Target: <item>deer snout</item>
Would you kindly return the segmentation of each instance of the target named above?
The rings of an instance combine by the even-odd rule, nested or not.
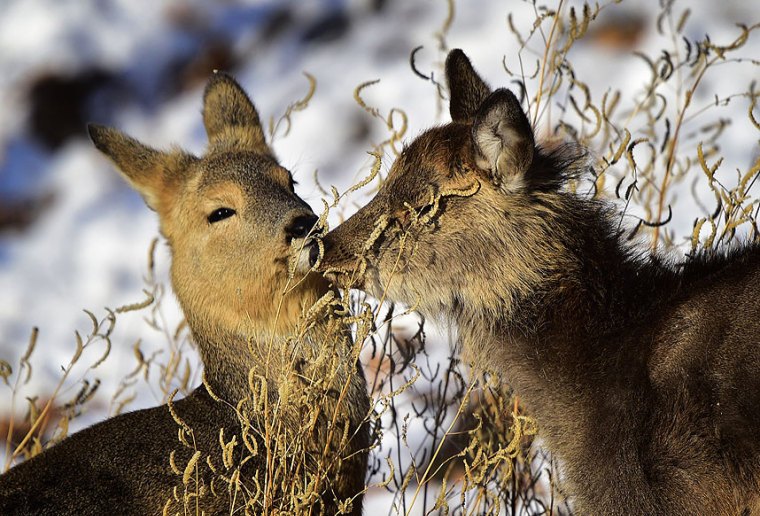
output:
[[[320,259],[320,244],[315,241],[310,242],[309,257],[310,269],[319,273],[331,283],[336,286],[343,288],[363,288],[365,277],[357,272],[359,260],[357,255],[343,248],[340,241],[332,239],[333,233],[329,233],[319,240],[324,251]]]
[[[295,239],[306,238],[309,234],[319,219],[316,215],[312,214],[295,217],[285,230],[286,235],[291,239]]]

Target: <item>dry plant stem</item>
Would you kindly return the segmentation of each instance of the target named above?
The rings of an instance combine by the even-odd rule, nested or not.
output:
[[[34,349],[39,331],[35,326],[32,331],[25,355],[21,359],[18,373],[12,391],[13,394],[11,399],[10,418],[8,431],[6,439],[6,445],[5,449],[6,461],[4,465],[3,472],[7,471],[10,467],[13,458],[11,454],[12,439],[15,420],[15,411],[16,393],[18,389],[22,371],[24,370],[24,366],[29,367],[27,362]]]
[[[320,472],[327,472],[327,469],[324,464],[323,461],[329,457],[329,448],[333,438],[339,412],[339,409],[342,405],[347,395],[350,382],[355,372],[352,368],[341,390],[338,400],[336,404],[327,438],[325,442],[325,446],[317,470]],[[361,349],[361,343],[358,341],[358,349]]]
[[[291,103],[275,124],[272,116],[269,122],[269,132],[272,143],[278,138],[278,132],[282,123],[286,124],[282,137],[287,137],[290,132],[292,124],[291,116],[293,112],[301,111],[307,108],[316,90],[317,84],[316,78],[309,73],[304,71],[303,74],[309,82],[309,89],[303,98]]]
[[[557,27],[559,23],[560,15],[565,0],[560,0],[554,18],[550,32],[548,41],[546,43],[542,61],[536,100],[533,121],[533,127],[537,125],[538,118],[540,111],[540,105],[543,93],[543,85],[545,78],[546,70],[549,60],[549,54]]]
[[[267,447],[267,463],[264,496],[264,510],[273,506],[275,488],[272,484],[275,476],[274,468],[278,455],[279,439],[272,440],[272,435],[282,435],[282,420],[277,416],[281,407],[280,399],[272,410],[272,417],[277,423],[277,427],[273,432],[268,418],[265,427],[265,442],[273,443],[274,451]],[[355,371],[351,369],[345,382],[342,387],[340,395],[333,414],[332,421],[321,459],[317,470],[321,473],[328,471],[323,462],[328,454],[339,412],[338,410],[344,401],[351,383],[352,378]],[[280,316],[285,296],[306,278],[305,274],[292,286],[293,275],[290,274],[281,294],[275,315],[272,332],[267,347],[267,374],[274,343],[275,329]],[[264,398],[264,413],[269,414],[268,397]],[[303,239],[297,252],[298,257],[303,250],[307,239]],[[295,366],[296,357],[294,355],[290,366]],[[299,472],[302,464],[298,463],[296,467]],[[313,228],[307,238],[314,232]],[[320,406],[314,409],[320,411]]]
[[[680,132],[683,125],[684,116],[694,94],[706,71],[715,59],[715,58],[704,65],[700,70],[693,84],[687,91],[684,100],[683,106],[679,111],[675,129],[672,139],[668,146],[668,153],[666,163],[666,167],[659,190],[657,209],[655,221],[660,221],[662,217],[667,189],[668,184],[674,163],[677,149]],[[652,249],[656,250],[659,240],[660,227],[659,225],[654,228],[652,243]]]
[[[692,85],[686,92],[683,106],[679,111],[673,138],[668,147],[668,152],[665,172],[659,190],[657,209],[655,221],[661,221],[663,212],[668,183],[675,162],[680,132],[683,125],[684,117],[693,97],[707,70],[724,57],[725,50],[721,50],[711,47],[717,53],[712,59],[708,60],[705,57],[705,62],[697,74]],[[755,24],[749,27],[744,27],[741,35],[726,47],[728,49],[737,48],[737,45],[742,45],[750,32],[760,27],[760,24]],[[660,227],[658,224],[654,229],[652,245],[652,250],[656,249],[659,241]]]
[[[291,122],[290,119],[292,112],[306,109],[316,90],[317,83],[315,78],[307,72],[303,72],[309,83],[309,89],[303,98],[291,104],[287,107],[285,112],[275,124],[270,120],[270,137],[274,139],[281,122],[286,121],[288,125],[284,137],[289,134]],[[278,305],[272,327],[272,335],[268,346],[267,365],[271,356],[271,351],[273,344],[275,332],[278,323],[285,297],[289,291],[289,287],[292,279],[292,274],[290,274],[279,300]],[[299,257],[303,249],[306,239],[304,239],[299,250]],[[307,236],[307,238],[313,233],[314,229],[312,229]],[[305,275],[300,279],[303,281]],[[250,314],[247,315],[250,321]]]
[[[450,433],[463,411],[466,405],[470,394],[476,383],[472,381],[469,386],[463,397],[458,409],[437,447],[435,452],[430,459],[421,479],[417,478],[417,486],[411,502],[405,516],[409,516],[419,494],[421,487],[429,480],[428,475],[435,461],[441,450],[446,438]]]
[[[49,400],[47,402],[30,429],[15,449],[12,455],[6,458],[6,471],[11,463],[21,452],[32,437],[34,433],[42,422],[43,422],[55,399],[65,379],[68,375],[74,363],[70,362],[65,371],[62,379],[57,386]]]
[[[438,41],[438,45],[439,51],[447,51],[446,38],[455,18],[455,5],[454,0],[447,0],[447,14],[441,28],[433,35]]]
[[[94,327],[93,334],[88,338],[87,342],[83,343],[79,340],[74,356],[70,361],[65,370],[55,389],[29,430],[22,440],[11,454],[6,457],[6,463],[3,470],[7,470],[12,462],[23,450],[39,427],[43,423],[65,381],[68,377],[74,365],[80,357],[82,350],[92,343],[95,336],[98,336],[98,331],[103,322]]]

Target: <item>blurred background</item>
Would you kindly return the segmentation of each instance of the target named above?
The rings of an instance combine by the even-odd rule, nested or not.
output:
[[[90,121],[115,126],[155,148],[177,144],[195,153],[203,153],[205,137],[200,115],[202,90],[213,69],[226,70],[236,76],[257,106],[263,121],[275,120],[309,91],[308,72],[316,79],[316,90],[305,110],[293,113],[290,131],[279,130],[272,144],[282,164],[295,173],[298,193],[319,213],[323,196],[313,181],[316,170],[323,185],[335,185],[342,191],[366,175],[373,160],[366,152],[388,137],[388,127],[361,108],[353,98],[356,86],[369,80],[381,80],[361,93],[365,101],[385,114],[394,106],[408,114],[407,141],[430,125],[448,120],[447,108],[434,82],[442,77],[442,63],[448,49],[462,47],[491,86],[511,85],[501,61],[516,69],[516,42],[509,29],[508,14],[519,29],[529,31],[538,12],[533,2],[513,0],[306,0],[149,1],[145,0],[2,0],[0,7],[0,341],[0,357],[13,365],[25,351],[32,327],[39,328],[31,378],[22,395],[50,396],[75,348],[74,330],[86,333],[91,326],[85,308],[103,317],[104,310],[141,300],[149,246],[157,234],[157,219],[87,140],[84,125]],[[662,4],[656,0],[627,0],[604,11],[587,35],[572,48],[575,67],[597,97],[611,88],[632,99],[649,81],[646,65],[634,52],[651,54],[661,48],[663,36],[655,31],[655,18]],[[111,356],[96,371],[102,383],[94,401],[104,416],[119,381],[134,364],[132,345],[140,338],[145,349],[160,350],[166,336],[145,326],[140,312],[120,315],[112,337]],[[709,32],[713,41],[725,43],[737,37],[736,22],[753,23],[760,20],[760,4],[743,0],[691,0],[682,4],[692,10],[685,33],[697,40]],[[754,66],[709,75],[700,89],[699,101],[745,89],[759,76]],[[739,127],[729,127],[722,152],[728,169],[747,166],[758,153],[757,134]],[[671,224],[676,234],[688,236],[698,205],[686,200]],[[156,404],[161,398],[148,387],[140,391],[131,408]],[[182,319],[169,295],[163,302],[168,328]],[[160,243],[155,261],[159,276],[165,279],[169,253]],[[736,102],[720,115],[726,118],[746,119],[747,105]],[[10,389],[0,385],[0,419],[10,412]],[[760,40],[755,33],[745,50],[748,56],[760,56]],[[434,81],[418,76],[410,65],[410,53],[417,47],[416,68]],[[340,212],[347,217],[357,206],[349,201]],[[78,390],[76,371],[65,389]],[[341,215],[335,211],[330,222],[337,225]],[[383,167],[389,168],[393,155],[387,155]],[[539,122],[538,135],[550,130]]]

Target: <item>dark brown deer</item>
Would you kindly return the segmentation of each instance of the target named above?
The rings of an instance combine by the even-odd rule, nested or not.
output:
[[[426,315],[443,317],[456,323],[465,353],[479,366],[503,373],[535,416],[546,444],[560,460],[568,493],[578,514],[679,515],[747,514],[760,512],[760,247],[751,243],[725,251],[706,251],[679,264],[628,246],[619,232],[619,216],[610,205],[568,192],[564,185],[584,161],[564,146],[551,149],[535,146],[533,130],[516,97],[506,89],[491,90],[476,73],[462,50],[453,50],[446,61],[452,122],[423,133],[401,153],[375,198],[324,238],[324,256],[314,245],[311,260],[334,281],[418,307]]]
[[[161,229],[172,251],[171,280],[205,366],[203,385],[170,407],[161,406],[117,416],[75,434],[0,476],[0,515],[181,514],[188,510],[195,514],[267,513],[279,509],[316,514],[361,513],[369,436],[365,418],[370,407],[366,387],[347,328],[328,311],[301,338],[291,339],[305,311],[330,290],[326,280],[314,273],[291,279],[288,272],[294,242],[303,242],[318,219],[306,203],[294,193],[291,173],[279,165],[265,140],[256,109],[238,84],[228,75],[215,74],[204,94],[203,118],[210,142],[206,154],[199,158],[177,149],[167,152],[155,150],[114,129],[93,125],[88,128],[95,146],[109,157],[159,216]]]

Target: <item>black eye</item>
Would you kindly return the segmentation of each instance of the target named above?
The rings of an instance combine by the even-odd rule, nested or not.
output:
[[[207,219],[209,223],[214,223],[227,218],[235,214],[235,210],[228,208],[218,208],[208,215]]]

